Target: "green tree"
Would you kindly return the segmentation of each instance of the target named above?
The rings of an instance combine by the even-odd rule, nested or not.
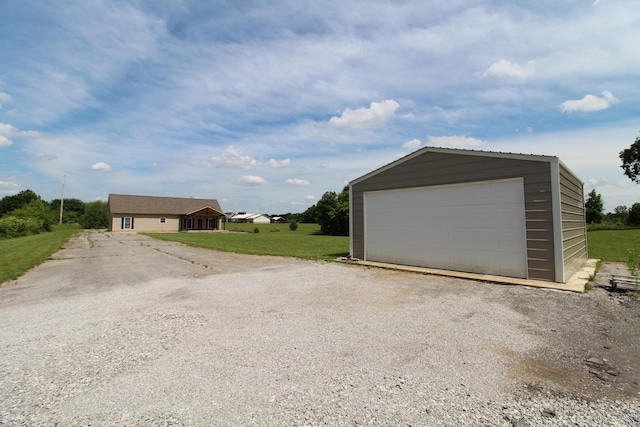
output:
[[[627,206],[622,205],[618,206],[614,209],[614,215],[615,222],[621,223],[622,224],[626,223],[629,215],[629,210]]]
[[[336,203],[333,208],[330,215],[331,217],[331,221],[330,234],[337,235],[349,235],[349,189],[346,185],[342,192],[337,195]]]
[[[639,183],[640,167],[640,137],[637,137],[634,142],[629,148],[624,150],[619,153],[619,156],[622,161],[622,165],[621,166],[624,171],[624,174],[628,177],[634,182]]]
[[[1,199],[0,200],[0,216],[6,215],[10,212],[14,211],[27,205],[31,202],[35,200],[39,200],[41,198],[36,193],[31,190],[27,189],[22,191],[15,195],[7,196]]]
[[[106,202],[98,201],[87,203],[85,206],[84,214],[80,218],[80,223],[83,228],[88,229],[94,229],[107,228],[109,225],[109,216]]]
[[[586,217],[586,222],[590,224],[593,223],[601,223],[604,216],[603,212],[604,208],[603,202],[600,193],[599,195],[594,188],[588,195],[588,197],[585,203]]]
[[[340,194],[331,191],[325,193],[316,205],[316,221],[320,226],[322,234],[339,235],[348,235],[349,227],[349,189],[346,185]]]
[[[629,210],[627,220],[627,224],[630,225],[635,226],[640,225],[640,203],[634,203],[630,209]]]
[[[310,207],[306,209],[303,213],[299,214],[297,220],[301,223],[316,223],[317,221],[317,207],[315,204]]]
[[[63,223],[75,223],[79,222],[80,217],[84,214],[85,207],[85,203],[79,199],[73,198],[65,199],[63,203]],[[54,211],[59,218],[60,199],[52,199],[49,203],[53,212]]]
[[[329,191],[324,193],[320,200],[316,203],[316,221],[320,226],[322,234],[330,234],[331,220],[331,213],[335,206],[337,201],[337,194],[333,191]]]

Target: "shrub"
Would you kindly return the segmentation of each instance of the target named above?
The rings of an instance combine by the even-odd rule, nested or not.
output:
[[[22,207],[11,212],[9,215],[25,220],[34,219],[36,222],[29,222],[29,227],[35,227],[37,228],[28,234],[36,234],[42,231],[51,231],[51,227],[56,223],[56,218],[55,213],[51,211],[49,205],[45,202],[39,199],[33,201]]]
[[[12,238],[25,236],[29,235],[38,234],[42,231],[44,231],[44,225],[42,220],[33,217],[21,218],[14,216],[7,216],[0,218],[0,238]]]
[[[289,227],[291,231],[296,231],[298,228],[298,224],[295,220],[291,220],[290,224],[289,222]]]
[[[95,229],[105,228],[109,226],[109,217],[107,203],[100,201],[97,201],[86,204],[84,214],[80,218],[80,223],[83,228],[90,229],[90,228]]]
[[[253,233],[259,233],[260,231],[258,227],[255,227],[253,231]]]

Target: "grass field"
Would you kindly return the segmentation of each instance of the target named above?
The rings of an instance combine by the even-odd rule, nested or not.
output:
[[[319,234],[320,229],[318,224],[298,224],[297,231],[291,231],[288,224],[242,224],[226,223],[226,229],[230,231],[238,231],[231,233],[143,233],[146,235],[163,240],[175,241],[194,246],[232,252],[261,255],[290,256],[306,259],[323,260],[330,260],[349,254],[349,236],[328,236]],[[260,231],[254,234],[255,229]]]
[[[625,229],[621,230],[605,230],[589,231],[587,235],[589,256],[591,258],[607,261],[625,262],[632,271],[636,270],[640,257],[640,229]]]
[[[36,266],[44,261],[52,254],[61,248],[78,229],[76,226],[66,225],[54,227],[53,231],[30,236],[0,240],[0,283],[18,278],[28,270]]]

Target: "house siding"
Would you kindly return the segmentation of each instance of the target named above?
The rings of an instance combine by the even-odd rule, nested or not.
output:
[[[111,231],[152,232],[161,232],[180,231],[180,217],[173,215],[154,215],[132,214],[112,214]],[[122,218],[129,217],[133,218],[134,224],[134,228],[130,230],[122,230]],[[166,223],[162,224],[160,222],[161,217],[166,218]]]
[[[109,194],[108,208],[111,218],[111,231],[117,232],[138,231],[156,231],[160,232],[167,231],[179,231],[185,228],[182,222],[185,218],[191,218],[194,222],[194,230],[209,230],[208,221],[212,218],[215,222],[213,229],[219,229],[224,213],[216,199],[177,198],[153,196],[146,196]],[[125,216],[133,218],[134,225],[132,230],[122,228],[122,220]],[[165,223],[160,223],[160,218],[167,218]]]
[[[363,192],[373,191],[486,181],[522,177],[524,182],[526,241],[527,245],[527,273],[529,278],[533,279],[553,281],[555,277],[554,259],[552,198],[549,162],[498,157],[427,151],[351,184],[351,211],[352,256],[364,259],[364,238],[365,232]]]
[[[588,257],[583,185],[581,181],[572,174],[564,165],[560,164],[559,172],[560,174],[560,184],[561,206],[563,262],[565,270],[565,278],[567,279],[576,272]]]

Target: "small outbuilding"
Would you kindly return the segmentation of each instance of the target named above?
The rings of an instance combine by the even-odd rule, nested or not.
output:
[[[564,283],[587,261],[587,249],[583,183],[557,157],[443,148],[425,147],[350,182],[350,252],[353,257],[369,261]]]
[[[181,198],[131,195],[109,194],[108,209],[110,216],[110,229],[115,232],[126,231],[160,232],[177,231],[207,231],[220,229],[225,216],[217,200],[213,199]]]
[[[271,222],[271,218],[265,215],[254,213],[238,213],[228,218],[229,222],[242,223],[267,224]]]

